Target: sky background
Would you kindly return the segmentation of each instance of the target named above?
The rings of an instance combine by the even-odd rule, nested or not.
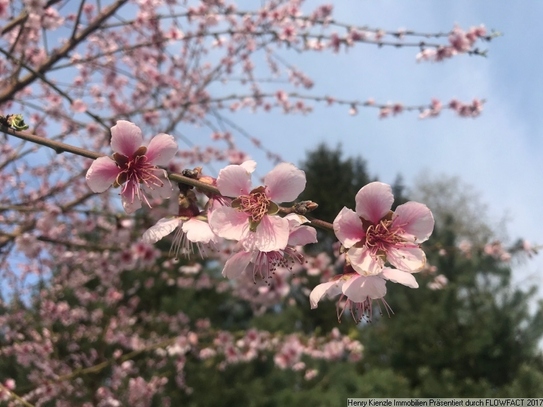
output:
[[[389,30],[403,28],[426,32],[447,32],[456,24],[467,30],[471,26],[483,24],[490,30],[502,32],[502,36],[482,45],[488,52],[488,58],[462,55],[440,63],[416,62],[417,48],[383,48],[362,44],[340,55],[313,53],[289,58],[315,81],[314,94],[332,94],[338,98],[365,100],[372,97],[379,102],[401,102],[407,105],[427,104],[434,96],[445,103],[454,98],[467,102],[477,97],[486,99],[483,114],[475,119],[458,117],[447,109],[436,119],[419,120],[416,113],[405,113],[394,118],[380,120],[375,109],[361,109],[357,116],[350,116],[346,107],[316,106],[312,115],[252,115],[248,113],[236,113],[235,118],[247,131],[261,139],[268,148],[280,154],[285,160],[298,164],[305,158],[307,152],[323,141],[334,147],[340,143],[346,156],[362,156],[367,162],[369,172],[384,182],[393,183],[398,173],[403,175],[406,186],[410,187],[421,174],[457,176],[480,193],[481,200],[488,205],[488,211],[481,215],[496,223],[508,217],[507,229],[512,242],[520,237],[537,244],[543,244],[543,213],[540,208],[543,198],[542,182],[543,168],[542,115],[537,112],[543,105],[542,79],[543,65],[539,32],[543,13],[543,2],[510,2],[490,0],[426,1],[359,0],[353,1],[334,1],[334,16],[339,21]],[[516,268],[515,282],[539,284],[543,276],[543,254]],[[263,174],[270,168],[263,164],[258,173]],[[322,2],[308,1],[307,5],[316,5]],[[259,153],[253,155],[258,161]]]

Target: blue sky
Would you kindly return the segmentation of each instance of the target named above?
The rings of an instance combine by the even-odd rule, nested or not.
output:
[[[456,22],[463,28],[483,24],[488,28],[503,32],[502,36],[483,46],[489,50],[487,58],[463,55],[441,63],[415,62],[416,49],[377,48],[370,45],[361,45],[340,56],[329,54],[307,54],[289,59],[315,79],[315,94],[332,94],[340,98],[365,100],[370,97],[381,102],[402,102],[406,104],[424,104],[435,96],[445,102],[454,97],[467,102],[478,96],[487,100],[482,116],[476,119],[459,118],[447,110],[437,119],[419,120],[416,114],[406,113],[395,118],[379,120],[374,109],[361,110],[357,116],[351,118],[344,107],[316,107],[313,115],[301,116],[235,114],[236,120],[247,130],[261,139],[267,147],[281,154],[285,160],[297,163],[304,159],[306,152],[323,140],[333,147],[340,142],[346,155],[360,155],[367,160],[369,171],[385,182],[392,183],[398,173],[402,174],[408,187],[421,174],[458,176],[480,193],[482,201],[488,203],[489,211],[485,216],[496,223],[505,217],[509,218],[508,231],[512,241],[521,236],[534,243],[543,244],[543,214],[539,207],[543,199],[541,176],[543,172],[542,116],[537,112],[543,105],[542,83],[543,59],[540,53],[539,33],[543,11],[543,2],[512,2],[484,0],[477,1],[463,0],[444,2],[410,0],[410,2],[357,0],[334,2],[335,17],[341,21],[391,30],[403,28],[426,32],[448,32]],[[518,268],[517,282],[528,280],[539,285],[543,271],[543,254]],[[308,5],[321,3],[311,0]]]

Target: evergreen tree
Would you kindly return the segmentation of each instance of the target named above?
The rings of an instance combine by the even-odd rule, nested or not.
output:
[[[360,157],[352,158],[343,158],[343,153],[339,145],[333,150],[323,142],[313,150],[307,153],[307,158],[299,166],[306,172],[307,185],[299,200],[312,200],[320,206],[310,214],[331,223],[344,206],[354,205],[354,197],[361,187],[372,181],[367,171],[366,161]],[[315,252],[326,249],[331,254],[331,244],[337,240],[330,232],[325,232],[318,230],[318,243],[311,248],[311,244],[305,248],[311,252]]]

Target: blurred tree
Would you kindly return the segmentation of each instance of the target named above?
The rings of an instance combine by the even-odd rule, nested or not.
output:
[[[366,161],[360,157],[344,159],[340,145],[333,149],[322,143],[313,150],[308,152],[306,160],[302,162],[300,167],[306,172],[307,184],[306,188],[300,197],[301,200],[311,199],[320,205],[314,212],[315,216],[331,223],[344,206],[354,205],[354,197],[361,187],[372,181],[367,171]]]
[[[320,206],[310,214],[318,218],[332,223],[335,218],[344,206],[354,208],[354,199],[356,194],[361,187],[372,181],[367,171],[366,161],[360,157],[352,158],[344,158],[341,146],[332,149],[323,142],[313,150],[307,152],[307,158],[299,166],[306,172],[307,185],[299,200],[312,200]],[[332,252],[331,244],[337,240],[331,233],[318,230],[318,244],[305,246],[307,251],[314,252],[326,250],[330,255]]]

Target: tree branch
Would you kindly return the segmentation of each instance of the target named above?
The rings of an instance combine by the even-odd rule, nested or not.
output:
[[[83,148],[37,136],[28,132],[20,131],[16,131],[0,124],[0,131],[23,140],[31,142],[51,148],[59,154],[66,152],[92,159],[96,159],[105,155],[88,150]],[[221,195],[219,189],[207,183],[175,173],[169,173],[168,178],[173,181],[185,184],[214,195]],[[312,217],[310,221],[311,226],[329,230],[333,230],[332,224]],[[280,207],[280,212],[284,214],[296,212],[291,208]]]

